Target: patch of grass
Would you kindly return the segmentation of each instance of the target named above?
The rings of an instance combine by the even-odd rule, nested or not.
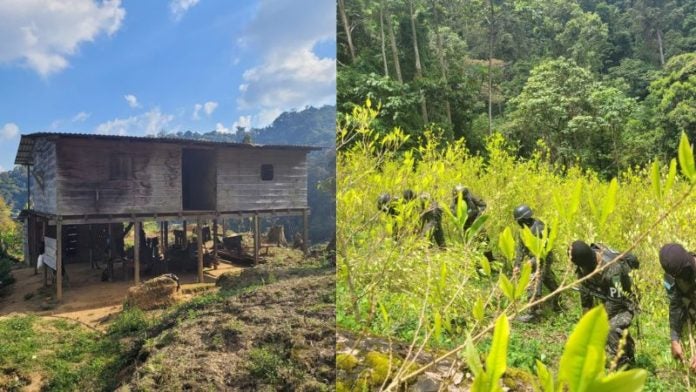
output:
[[[287,366],[287,362],[277,348],[272,345],[266,345],[258,348],[252,348],[249,352],[249,372],[253,377],[264,381],[269,384],[276,385],[281,379],[279,370],[283,367]]]
[[[143,311],[137,308],[128,308],[119,314],[108,329],[108,333],[112,335],[121,336],[133,335],[142,332],[146,331],[150,324],[149,320]]]

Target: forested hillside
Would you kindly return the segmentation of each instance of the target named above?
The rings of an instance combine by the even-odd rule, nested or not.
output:
[[[357,0],[338,0],[338,111],[345,115],[368,98],[381,105],[380,115],[373,127],[383,133],[398,125],[408,134],[418,136],[427,128],[442,132],[445,141],[463,138],[471,151],[485,153],[484,138],[493,131],[501,131],[507,136],[521,156],[529,157],[539,138],[549,147],[552,161],[567,164],[577,163],[609,177],[632,165],[648,163],[654,156],[671,157],[680,131],[685,128],[692,141],[696,136],[696,0],[619,0],[597,1],[549,0],[452,0],[367,1]]]

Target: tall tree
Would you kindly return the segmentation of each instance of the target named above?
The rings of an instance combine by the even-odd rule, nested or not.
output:
[[[346,11],[344,0],[338,0],[339,7],[339,11],[346,36],[347,41],[352,62],[355,62],[356,52],[353,44],[352,35],[352,28],[349,22],[348,17]]]
[[[423,78],[423,74],[418,42],[416,30],[416,14],[414,10],[413,4],[413,0],[409,0],[409,5],[410,21],[411,27],[414,52],[416,79],[418,81]],[[426,124],[429,122],[426,98],[421,88],[420,92],[421,102],[421,115],[424,123]]]

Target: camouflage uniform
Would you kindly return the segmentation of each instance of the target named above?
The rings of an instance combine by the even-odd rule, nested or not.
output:
[[[685,321],[689,320],[692,324],[696,324],[696,278],[693,277],[689,279],[676,278],[669,274],[665,273],[664,278],[664,285],[670,300],[669,311],[670,336],[672,341],[680,339]]]
[[[530,302],[542,297],[543,286],[545,286],[551,291],[555,291],[558,287],[555,275],[552,269],[554,257],[552,252],[549,252],[543,260],[541,260],[541,265],[537,272],[537,260],[523,242],[520,235],[518,234],[515,264],[515,268],[519,269],[522,261],[527,259],[531,259],[533,272],[532,281],[527,290]],[[537,219],[533,219],[533,223],[530,226],[532,233],[540,238],[544,229],[544,223]],[[541,314],[541,307],[538,305],[531,309],[530,313],[533,319]],[[552,298],[553,308],[560,309],[558,302],[558,296]]]
[[[434,241],[439,247],[443,248],[446,246],[442,224],[442,218],[443,212],[436,201],[428,203],[427,199],[422,200],[423,213],[421,215],[421,232],[431,236],[431,241]]]
[[[636,311],[633,299],[632,284],[629,273],[632,268],[638,268],[638,260],[633,254],[629,253],[619,261],[613,264],[598,274],[582,283],[581,296],[581,304],[584,311],[591,309],[594,305],[595,293],[606,298],[601,298],[609,319],[610,329],[606,345],[606,349],[609,359],[613,359],[617,353],[624,330],[628,329]],[[591,249],[601,258],[600,267],[608,263],[617,257],[620,253],[602,244],[590,244]],[[618,361],[619,366],[633,362],[635,354],[635,342],[628,332],[623,350],[623,354]],[[581,278],[592,272],[583,270],[580,266],[576,266],[576,277]]]
[[[485,202],[475,196],[467,189],[462,187],[463,188],[455,188],[454,196],[451,209],[453,212],[456,211],[459,195],[462,194],[462,200],[465,204],[467,208],[467,219],[464,225],[464,230],[467,230],[483,212],[487,206]]]

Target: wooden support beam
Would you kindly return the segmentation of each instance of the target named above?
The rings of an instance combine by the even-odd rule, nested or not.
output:
[[[258,264],[259,259],[259,255],[260,239],[259,219],[258,215],[254,215],[253,221],[254,225],[253,233],[254,235],[254,264]]]
[[[308,216],[309,210],[305,209],[302,214],[303,218],[303,251],[306,256],[308,254],[309,244],[309,223]]]
[[[109,281],[112,281],[114,272],[113,267],[113,251],[114,247],[112,222],[106,226],[108,226],[108,251],[107,249],[108,254],[107,267],[108,269]]]
[[[56,226],[56,299],[59,303],[62,299],[63,292],[62,287],[62,251],[62,224],[60,220],[58,220]]]
[[[168,240],[169,236],[168,229],[168,221],[165,221],[164,224],[163,249],[163,256],[166,261],[168,254],[169,244]]]
[[[218,222],[216,218],[213,222],[213,265],[214,269],[218,269],[218,236]]]
[[[47,219],[42,219],[42,232],[41,241],[43,244],[47,231]],[[44,264],[43,270],[44,268],[44,287],[47,287],[47,268]],[[45,249],[44,247],[44,251],[45,253]]]
[[[198,283],[204,283],[203,266],[203,250],[202,227],[202,223],[200,219],[198,219],[197,222],[196,235],[197,233],[197,248],[198,270]]]
[[[188,245],[187,228],[187,222],[185,219],[183,222],[183,249],[188,249]]]
[[[88,227],[89,235],[89,259],[91,268],[95,267],[93,251],[94,244],[93,237],[93,225],[89,223]]]
[[[141,237],[142,222],[136,222],[134,226],[134,276],[135,284],[140,284],[140,255],[141,249],[140,245]]]

